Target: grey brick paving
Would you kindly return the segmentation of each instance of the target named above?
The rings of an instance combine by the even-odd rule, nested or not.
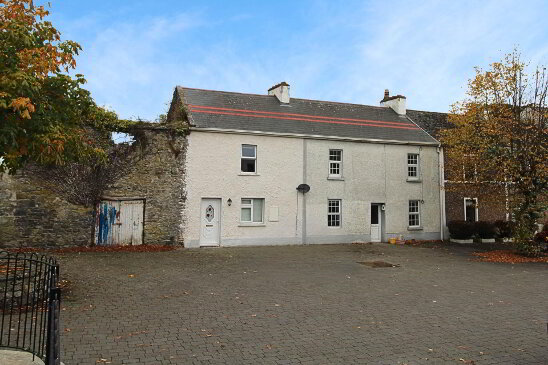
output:
[[[204,249],[154,253],[98,253],[64,254],[60,257],[62,277],[72,282],[71,291],[65,294],[62,315],[62,360],[67,364],[370,364],[547,364],[548,264],[496,264],[471,261],[470,249],[406,247],[377,244]],[[383,260],[402,266],[394,268],[370,268],[357,261]]]

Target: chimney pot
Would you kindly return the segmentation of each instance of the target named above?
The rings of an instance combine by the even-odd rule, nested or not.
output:
[[[389,96],[389,90],[387,89],[385,89],[384,94],[384,98],[390,97]]]

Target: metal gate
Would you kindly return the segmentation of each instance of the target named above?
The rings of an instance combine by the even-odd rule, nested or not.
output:
[[[102,200],[96,207],[95,238],[95,244],[100,245],[139,245],[143,243],[144,207],[144,199],[134,199],[128,200],[121,199],[117,200]]]
[[[60,330],[59,326],[60,308],[59,266],[54,258],[35,254],[13,253],[0,250],[0,347],[17,349],[29,352],[45,361],[45,365],[60,365]]]

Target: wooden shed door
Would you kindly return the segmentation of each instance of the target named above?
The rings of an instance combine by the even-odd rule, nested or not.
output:
[[[144,200],[105,200],[100,202],[96,208],[95,241],[96,245],[139,245],[143,243],[144,205]]]

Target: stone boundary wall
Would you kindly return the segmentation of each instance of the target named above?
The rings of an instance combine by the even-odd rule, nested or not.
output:
[[[79,205],[71,204],[46,187],[44,183],[25,170],[22,170],[11,176],[6,173],[0,175],[0,248],[41,247],[78,245],[87,245],[91,239],[91,228],[94,220],[93,215],[93,208]]]
[[[135,130],[136,141],[125,165],[112,183],[108,184],[101,196],[112,198],[145,198],[144,244],[183,244],[182,227],[182,213],[186,198],[184,187],[184,164],[186,153],[186,137],[169,127],[150,123],[141,123]],[[23,168],[14,175],[0,174],[0,248],[69,246],[80,245],[88,245],[94,243],[95,207],[73,204],[47,186],[51,183],[35,175],[32,170]]]
[[[112,198],[145,198],[144,244],[183,244],[182,228],[182,214],[186,198],[184,180],[184,164],[186,153],[186,138],[175,134],[172,129],[164,128],[142,128],[139,143],[140,158],[133,159],[132,166],[126,166],[124,175],[106,188],[102,196]]]

